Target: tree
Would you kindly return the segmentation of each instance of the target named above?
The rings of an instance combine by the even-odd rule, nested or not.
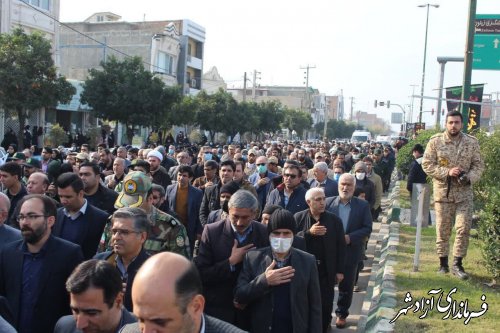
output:
[[[58,102],[67,103],[75,92],[75,88],[66,81],[64,77],[58,75],[52,58],[50,42],[43,37],[41,33],[35,32],[29,35],[20,28],[16,28],[11,34],[0,34],[0,107],[9,110],[15,110],[19,120],[19,130],[18,135],[20,147],[23,148],[23,129],[29,110],[34,110],[45,108],[55,107]]]
[[[332,138],[350,138],[356,127],[353,123],[347,123],[343,120],[337,120],[329,120],[327,126],[327,137]],[[323,133],[324,123],[325,122],[321,122],[315,125],[315,130],[320,133]]]
[[[180,90],[176,87],[166,87],[162,81],[144,68],[141,58],[137,57],[129,58],[120,61],[111,56],[107,61],[101,63],[102,70],[91,68],[89,78],[85,82],[81,100],[92,108],[96,116],[104,119],[124,123],[127,129],[127,138],[131,143],[133,135],[133,125],[159,127],[170,122],[171,110],[174,104],[180,101]]]
[[[255,111],[258,122],[257,126],[258,132],[269,132],[273,133],[281,129],[281,124],[285,120],[285,115],[282,104],[278,101],[264,101],[256,105]]]
[[[198,106],[195,118],[195,122],[203,129],[208,130],[210,135],[210,141],[214,142],[215,133],[220,132],[227,133],[228,128],[233,127],[230,123],[235,118],[230,114],[236,111],[237,103],[231,94],[227,93],[223,89],[219,89],[215,94],[209,95],[204,91],[201,91],[196,97],[196,101]]]
[[[284,110],[284,119],[282,125],[283,128],[287,128],[291,131],[295,130],[298,134],[302,138],[304,130],[307,130],[311,128],[313,122],[312,117],[309,113],[293,109],[289,109],[285,107]]]

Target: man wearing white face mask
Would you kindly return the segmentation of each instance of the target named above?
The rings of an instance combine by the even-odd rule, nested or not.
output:
[[[290,212],[284,209],[278,209],[272,213],[267,226],[269,234],[270,247],[247,252],[243,264],[243,268],[239,276],[235,292],[235,302],[243,306],[249,306],[251,311],[251,332],[277,332],[316,333],[322,331],[321,316],[321,299],[316,261],[314,256],[293,247],[293,237],[296,230],[294,217]]]
[[[367,168],[365,162],[357,162],[353,168],[355,172],[356,182],[356,188],[360,188],[364,191],[366,199],[369,204],[371,209],[375,206],[375,186],[373,182],[366,177],[367,173]]]
[[[272,181],[273,177],[274,179],[278,175],[272,172],[267,169],[268,159],[266,156],[259,156],[256,161],[257,168],[256,172],[251,175],[248,180],[255,188],[257,192],[260,207],[265,207],[267,197],[269,193],[274,187]]]

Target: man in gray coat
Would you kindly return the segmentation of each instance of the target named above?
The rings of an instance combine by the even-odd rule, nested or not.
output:
[[[268,225],[268,229],[271,246],[256,250],[247,252],[238,281],[235,293],[235,303],[242,307],[249,307],[252,318],[252,325],[251,332],[270,332],[318,333],[322,331],[322,320],[321,299],[316,261],[314,256],[292,247],[293,237],[296,229],[293,214],[284,209],[278,209],[271,215]]]

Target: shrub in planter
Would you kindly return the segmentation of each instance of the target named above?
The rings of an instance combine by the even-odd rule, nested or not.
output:
[[[500,276],[500,196],[500,192],[497,188],[490,192],[489,199],[484,208],[480,214],[479,231],[479,235],[481,242],[481,248],[483,257],[485,261],[487,270],[491,273],[495,283],[497,282]]]

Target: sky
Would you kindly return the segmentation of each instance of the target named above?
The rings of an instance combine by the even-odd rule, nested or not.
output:
[[[420,95],[422,75],[427,8],[418,8],[426,1],[404,0],[257,0],[249,1],[227,0],[201,0],[179,1],[151,0],[88,0],[84,1],[60,0],[60,18],[62,22],[81,22],[96,12],[110,11],[121,16],[124,21],[141,21],[187,19],[194,21],[206,29],[204,72],[215,66],[229,87],[242,87],[244,71],[250,79],[254,70],[260,71],[259,85],[305,86],[303,67],[310,66],[309,85],[328,95],[343,95],[345,99],[345,112],[350,113],[350,97],[354,98],[353,110],[377,113],[379,117],[389,120],[391,112],[401,112],[398,107],[374,107],[374,100],[385,101],[401,105],[409,113],[413,94]],[[440,4],[439,8],[430,8],[429,17],[424,96],[437,96],[440,69],[436,57],[463,57],[465,53],[469,0],[435,0],[430,4]],[[473,70],[471,83],[486,83],[484,94],[500,92],[500,71]],[[446,64],[444,86],[461,86],[463,79],[463,62]],[[477,14],[500,14],[500,0],[477,0]],[[413,98],[413,121],[417,121],[420,98]],[[436,100],[424,100],[423,111],[429,111],[436,106]],[[435,124],[430,112],[424,112],[423,121]]]

